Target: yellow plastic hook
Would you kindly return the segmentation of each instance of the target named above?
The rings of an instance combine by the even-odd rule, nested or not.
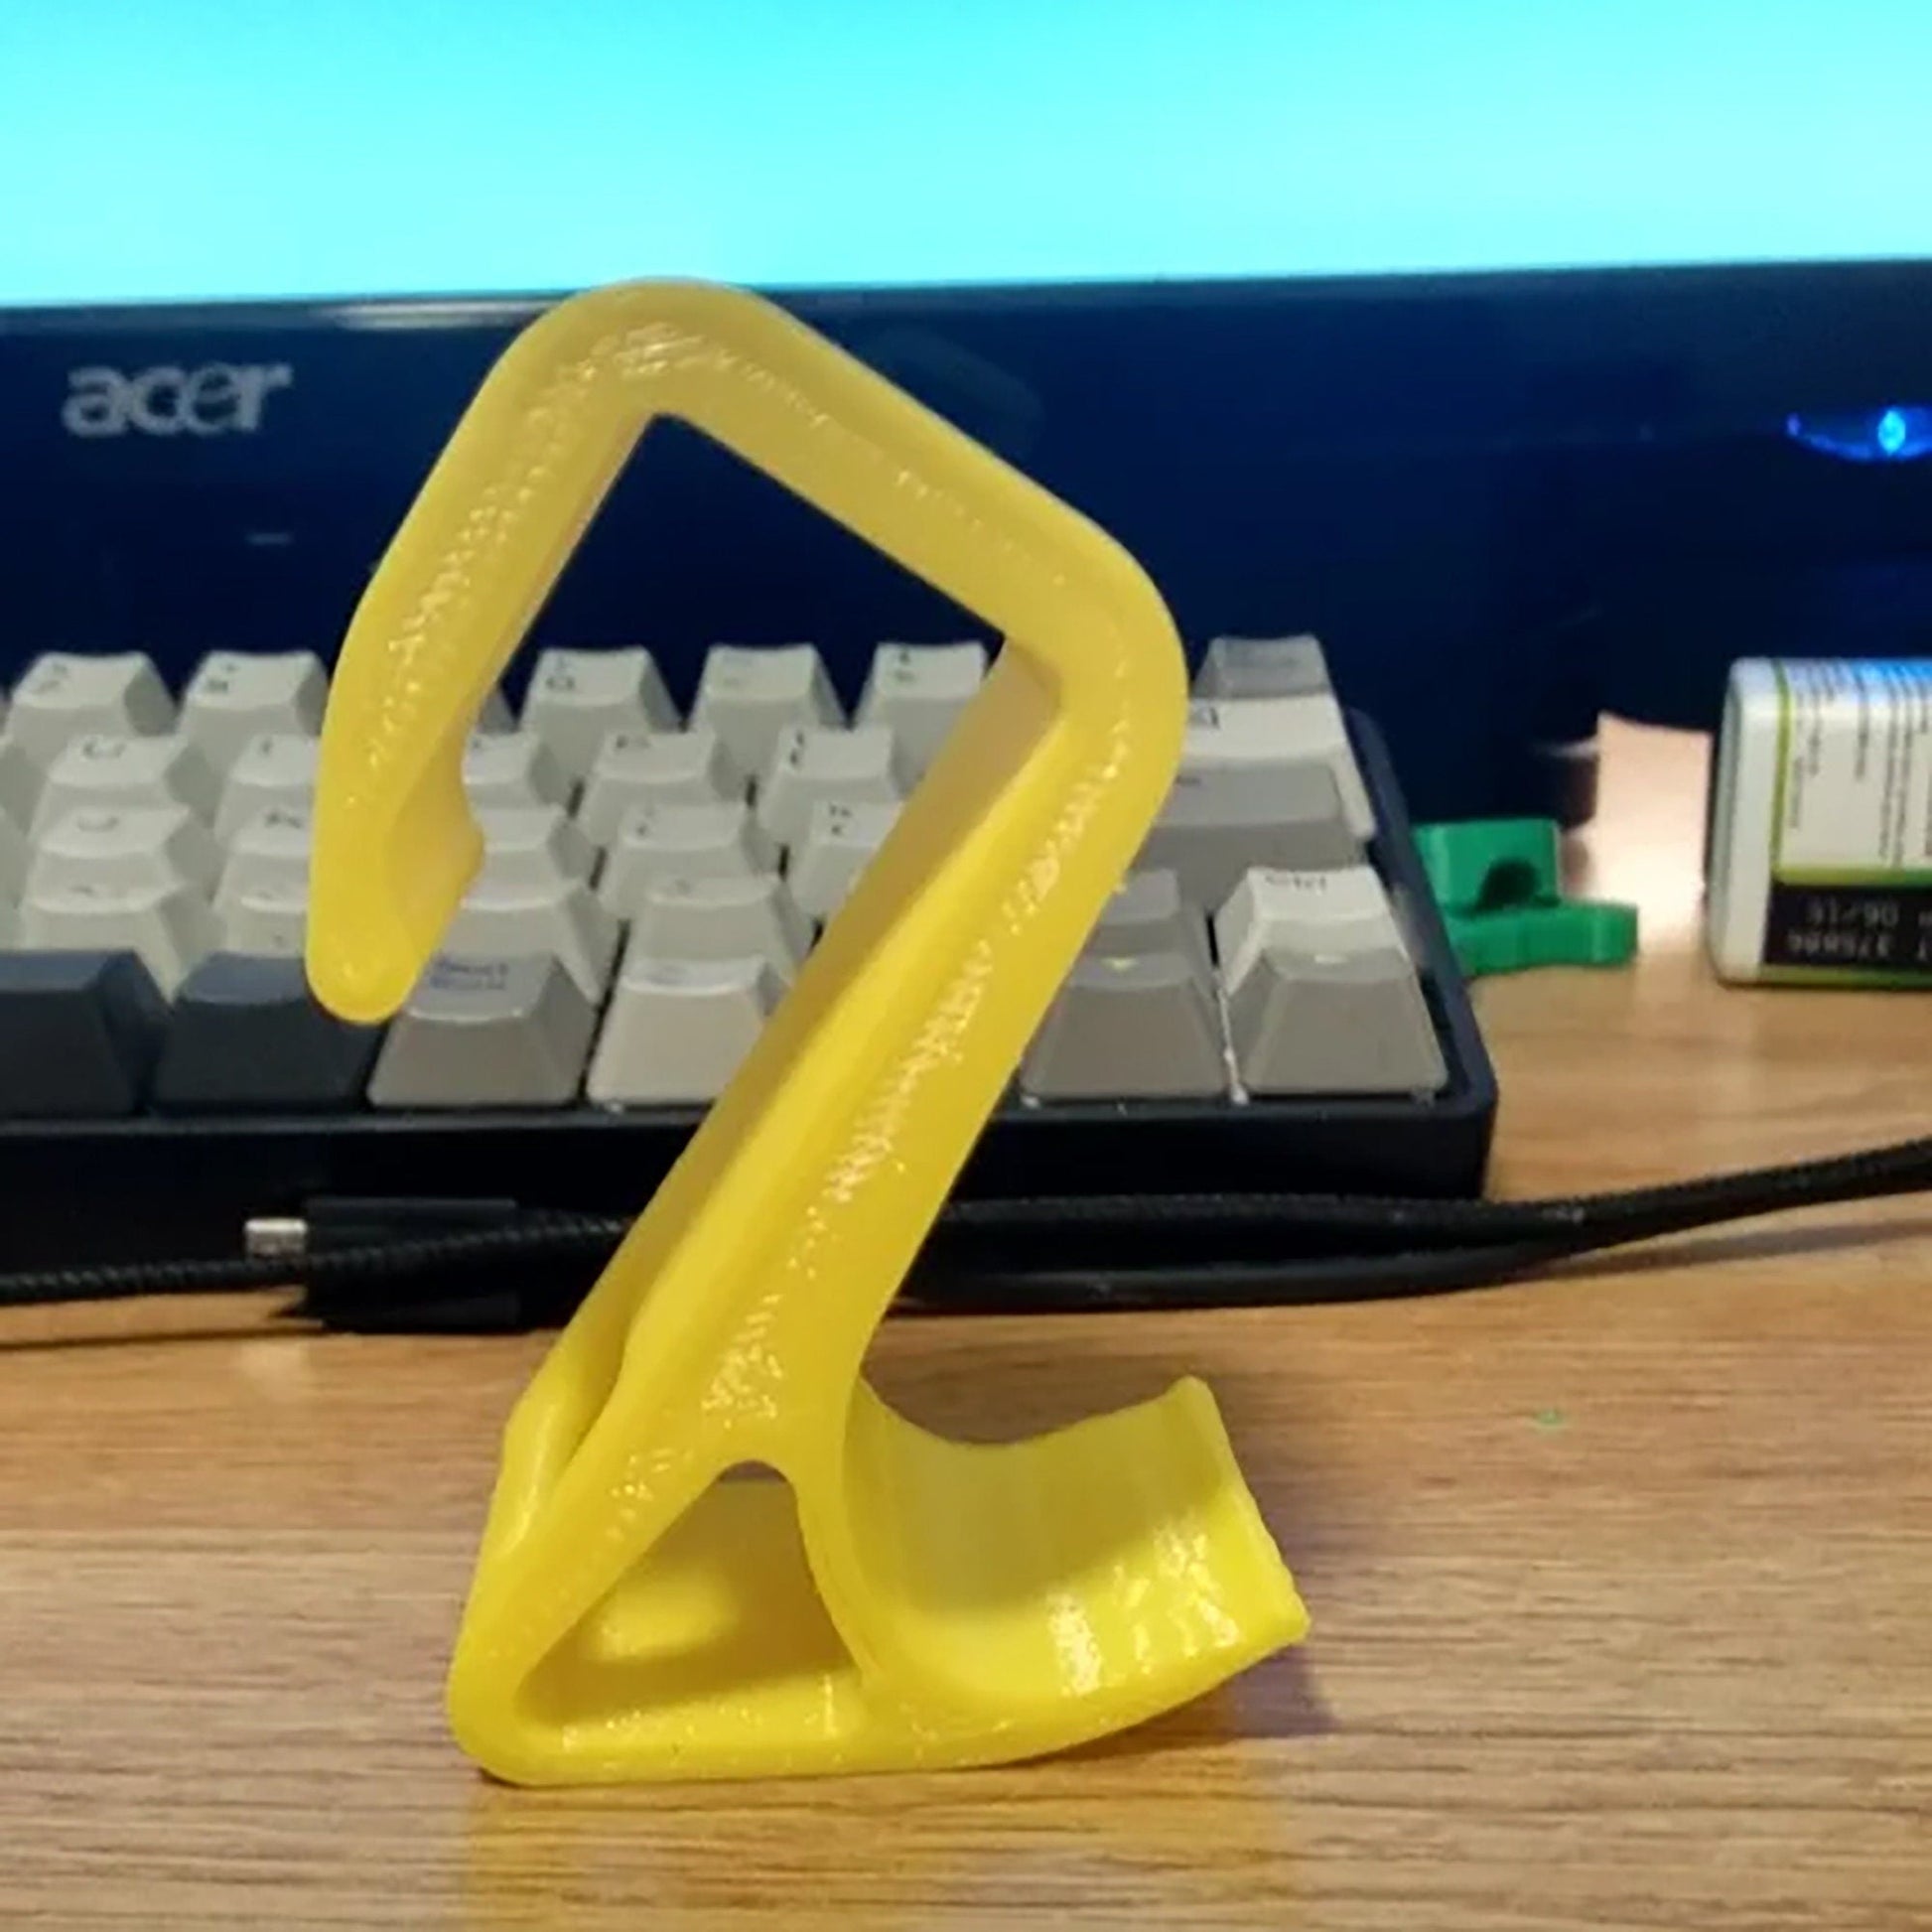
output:
[[[319,998],[345,1017],[379,1019],[405,999],[474,874],[480,842],[461,787],[461,751],[474,719],[637,438],[660,415],[695,425],[988,621],[1006,640],[989,678],[762,1035],[516,1404],[449,1678],[448,1711],[459,1742],[496,1776],[545,1784],[968,1764],[1041,1753],[1124,1726],[1186,1700],[1304,1633],[1307,1618],[1202,1384],[1183,1380],[1158,1401],[1012,1446],[958,1446],[890,1411],[862,1378],[865,1350],[1022,1051],[1172,784],[1185,721],[1184,660],[1164,603],[1132,559],[1102,532],[779,309],[742,292],[678,283],[601,289],[556,305],[517,338],[480,388],[366,591],[340,656],[319,759],[308,969]],[[781,1481],[719,1480],[741,1464],[766,1464]]]

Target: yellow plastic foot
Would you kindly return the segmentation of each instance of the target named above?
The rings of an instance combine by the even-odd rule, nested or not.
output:
[[[406,997],[475,871],[479,842],[460,778],[471,724],[637,437],[659,415],[692,423],[988,621],[1006,640],[988,680],[775,1015],[515,1407],[449,1680],[449,1714],[460,1744],[505,1780],[562,1783],[958,1765],[1037,1754],[1125,1726],[1192,1697],[1305,1632],[1307,1618],[1202,1384],[1185,1380],[1156,1402],[1010,1447],[949,1444],[897,1417],[862,1379],[865,1349],[1035,1028],[1165,796],[1177,765],[1185,706],[1183,657],[1163,601],[1130,557],[1096,528],[778,309],[733,290],[650,283],[603,289],[558,305],[516,339],[478,393],[369,586],[345,640],[322,739],[307,965],[320,997],[344,1016],[377,1019]]]

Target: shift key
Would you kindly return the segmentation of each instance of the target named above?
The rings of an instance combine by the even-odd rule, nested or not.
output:
[[[435,957],[390,1027],[369,1083],[369,1100],[377,1108],[553,1107],[568,1104],[577,1094],[595,1024],[593,1003],[561,963],[551,956],[491,957],[444,954]]]

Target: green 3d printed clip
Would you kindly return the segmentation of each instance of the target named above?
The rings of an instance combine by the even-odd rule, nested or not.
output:
[[[1460,969],[1469,978],[1556,966],[1613,967],[1627,964],[1637,952],[1637,908],[1621,902],[1568,899],[1562,894],[1559,830],[1552,819],[1466,820],[1416,827],[1418,849]]]
[[[1304,1633],[1307,1618],[1202,1384],[1184,1380],[1156,1402],[1007,1447],[951,1444],[900,1419],[862,1378],[867,1345],[1032,1034],[1176,771],[1185,711],[1184,663],[1168,612],[1138,566],[1103,533],[781,311],[746,294],[683,284],[605,288],[556,306],[515,340],[480,389],[367,589],[342,652],[321,746],[307,969],[320,998],[341,1015],[372,1021],[404,1001],[474,874],[480,848],[459,773],[471,724],[639,435],[660,415],[693,424],[987,621],[1006,640],[988,680],[761,1036],[516,1405],[449,1679],[449,1712],[460,1742],[493,1774],[530,1783],[817,1772],[1004,1760],[1069,1745],[1181,1703]],[[761,1464],[783,1481],[720,1478]]]

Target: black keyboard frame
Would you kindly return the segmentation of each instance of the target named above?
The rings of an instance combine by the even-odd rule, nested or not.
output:
[[[517,1208],[634,1215],[675,1161],[704,1110],[687,1106],[609,1111],[581,1105],[573,1109],[247,1116],[0,1122],[0,1160],[8,1203],[0,1266],[14,1268],[231,1257],[242,1252],[246,1223],[266,1217],[303,1216],[330,1201],[392,1201],[405,1224],[412,1202],[513,1202]],[[1200,1102],[1007,1102],[989,1122],[954,1190],[955,1199],[1021,1199],[1070,1195],[1303,1191],[1470,1198],[1482,1190],[1498,1097],[1495,1075],[1421,864],[1402,797],[1379,733],[1353,711],[1347,722],[1378,824],[1371,860],[1408,914],[1449,1078],[1437,1095]]]

